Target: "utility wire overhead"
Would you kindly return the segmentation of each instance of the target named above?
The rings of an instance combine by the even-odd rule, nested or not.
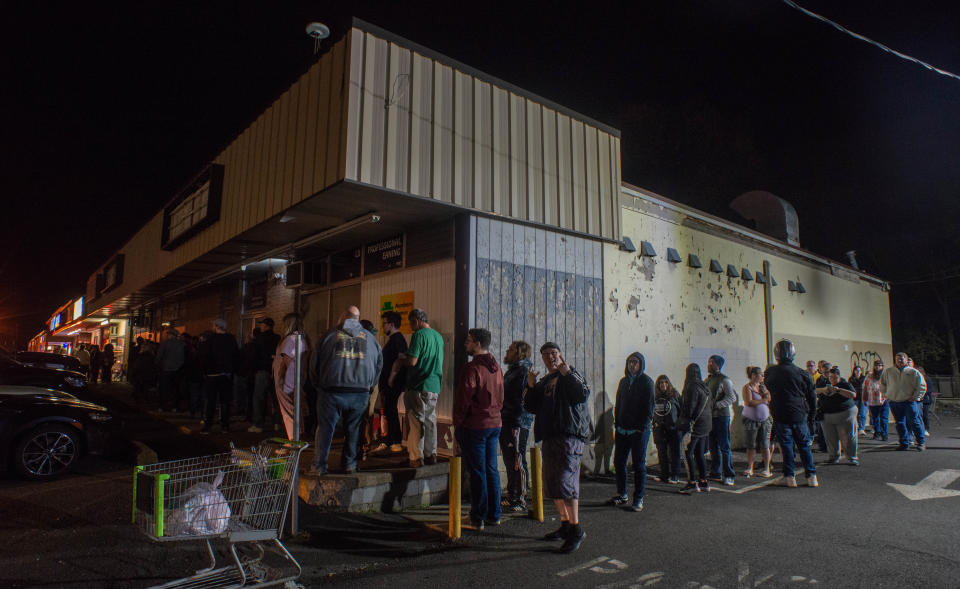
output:
[[[849,30],[835,22],[823,16],[806,9],[800,6],[791,0],[781,0],[787,5],[813,18],[828,24],[842,32],[857,39],[873,45],[897,57],[917,64],[929,70],[945,76],[960,80],[960,76],[932,65],[923,61],[895,50],[881,43]]]

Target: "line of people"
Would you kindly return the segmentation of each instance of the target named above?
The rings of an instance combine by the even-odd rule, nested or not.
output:
[[[103,346],[93,343],[78,343],[74,350],[73,355],[79,361],[82,371],[87,377],[89,382],[95,384],[99,381],[105,383],[111,382],[115,363],[115,355],[114,346],[108,341]]]

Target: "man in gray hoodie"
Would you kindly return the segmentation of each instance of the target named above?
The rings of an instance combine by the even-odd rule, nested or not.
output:
[[[310,373],[311,381],[317,390],[317,408],[318,424],[316,434],[315,459],[310,474],[321,475],[327,473],[327,463],[334,432],[339,419],[344,421],[345,440],[341,463],[345,474],[353,474],[357,468],[357,441],[361,422],[367,410],[371,391],[376,384],[383,365],[382,351],[374,335],[362,327],[359,320],[360,312],[356,306],[350,306],[342,313],[339,325],[323,337],[310,360]]]
[[[721,372],[725,361],[723,357],[718,355],[712,355],[708,360],[707,366],[709,375],[705,381],[713,401],[713,421],[709,439],[709,443],[711,458],[711,469],[710,478],[728,486],[733,486],[735,482],[735,473],[733,466],[730,439],[730,426],[732,406],[737,401],[737,395],[731,379]]]

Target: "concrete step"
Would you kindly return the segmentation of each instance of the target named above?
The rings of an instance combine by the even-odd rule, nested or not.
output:
[[[298,491],[301,500],[323,511],[367,512],[371,511],[389,513],[447,502],[447,491],[449,466],[446,460],[441,459],[437,464],[413,468],[405,466],[372,470],[360,470],[353,474],[330,474],[318,476],[301,472]]]

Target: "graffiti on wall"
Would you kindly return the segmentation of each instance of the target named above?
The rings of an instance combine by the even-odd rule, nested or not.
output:
[[[861,352],[853,351],[850,356],[850,365],[851,373],[854,367],[859,366],[865,374],[871,370],[873,365],[873,362],[878,360],[883,363],[882,357],[877,352],[870,350]]]

